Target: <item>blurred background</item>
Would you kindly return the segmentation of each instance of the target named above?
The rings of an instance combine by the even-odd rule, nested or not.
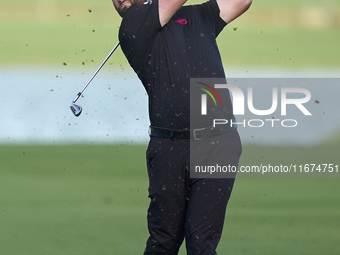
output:
[[[144,157],[148,139],[147,95],[119,47],[78,101],[85,109],[78,119],[70,112],[69,105],[116,43],[121,19],[114,10],[111,1],[67,0],[2,0],[0,4],[0,243],[2,254],[133,254],[142,253],[147,236],[146,219],[148,182]],[[227,26],[217,39],[227,76],[247,78],[339,78],[340,64],[340,0],[254,0],[250,9],[241,17]],[[339,178],[309,178],[276,179],[270,178],[238,179],[230,202],[223,235],[218,250],[219,254],[340,254],[338,235],[340,229]],[[309,122],[297,133],[273,129],[270,134],[255,130],[240,129],[243,151],[240,165],[281,164],[339,164],[340,140],[338,86],[319,83],[312,98],[317,113],[313,118],[315,124]],[[202,1],[188,1],[189,5]],[[324,121],[317,121],[321,115]]]
[[[52,144],[102,142],[100,143],[125,142],[130,139],[135,143],[146,143],[148,122],[147,111],[147,98],[143,87],[133,72],[119,48],[87,89],[78,103],[83,106],[84,112],[80,118],[75,118],[70,112],[69,105],[110,51],[118,40],[118,31],[121,19],[114,10],[111,1],[98,1],[94,3],[88,1],[44,0],[10,1],[4,0],[1,4],[0,17],[1,21],[0,56],[0,142],[8,144],[28,143]],[[217,39],[227,76],[232,77],[267,78],[299,77],[310,78],[339,77],[340,53],[338,46],[340,39],[339,1],[334,0],[316,1],[255,1],[247,13],[227,26]],[[242,136],[244,143],[262,142],[253,133],[246,132]],[[292,143],[297,141],[285,136],[285,142]],[[325,97],[333,89],[324,89]]]

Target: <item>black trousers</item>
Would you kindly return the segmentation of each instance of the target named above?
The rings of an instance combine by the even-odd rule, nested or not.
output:
[[[190,140],[175,140],[152,137],[147,150],[147,163],[149,179],[149,193],[150,203],[148,211],[148,227],[150,235],[148,239],[144,255],[176,255],[185,237],[186,243],[187,254],[192,255],[197,254],[208,255],[212,255],[216,254],[216,248],[220,240],[223,227],[227,204],[229,200],[234,183],[234,179],[213,178],[195,179],[190,178]],[[232,161],[233,164],[238,164],[239,157],[241,153],[241,146],[239,136],[236,130],[219,136],[207,139],[203,141],[197,141],[199,147],[210,144],[217,144],[216,150],[222,160]]]

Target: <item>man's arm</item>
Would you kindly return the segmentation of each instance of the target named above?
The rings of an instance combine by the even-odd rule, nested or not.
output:
[[[177,11],[187,0],[159,0],[159,15],[160,23],[162,27],[168,22]]]
[[[220,17],[227,23],[229,23],[245,12],[250,6],[252,2],[252,0],[217,0],[218,5],[220,10]]]

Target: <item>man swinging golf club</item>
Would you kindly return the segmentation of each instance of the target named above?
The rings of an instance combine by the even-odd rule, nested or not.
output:
[[[123,19],[119,31],[119,40],[124,54],[144,86],[149,96],[150,140],[147,151],[147,165],[150,184],[149,189],[150,205],[148,211],[148,228],[150,233],[144,253],[151,255],[159,254],[164,255],[176,254],[185,238],[187,254],[196,254],[211,255],[216,254],[216,248],[221,237],[227,204],[233,187],[234,178],[190,178],[190,141],[199,135],[197,146],[206,148],[215,143],[221,153],[215,156],[237,166],[241,150],[241,144],[236,128],[206,129],[199,127],[195,130],[190,129],[190,78],[225,78],[222,62],[216,42],[216,38],[226,25],[246,11],[251,4],[251,0],[213,0],[197,5],[182,6],[186,1],[180,0],[112,0],[115,8]],[[229,119],[233,119],[229,92],[224,110]]]

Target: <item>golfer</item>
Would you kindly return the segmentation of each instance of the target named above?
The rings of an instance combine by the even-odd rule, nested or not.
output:
[[[236,128],[228,126],[217,128],[197,126],[194,130],[190,126],[190,78],[225,78],[222,62],[216,42],[216,38],[226,25],[250,8],[251,0],[211,0],[200,5],[182,6],[186,0],[112,0],[115,8],[123,19],[119,31],[121,47],[128,61],[146,89],[149,98],[150,140],[147,151],[147,164],[149,180],[149,193],[150,203],[147,216],[149,235],[144,253],[150,255],[168,255],[177,254],[184,238],[188,255],[197,254],[214,255],[221,236],[227,206],[235,178],[190,178],[190,156],[194,154],[190,149],[191,145],[205,150],[204,157],[217,159],[222,163],[237,166],[241,151],[240,139]],[[224,106],[224,117],[231,120],[233,116],[229,93],[225,92],[228,101]],[[194,152],[199,159],[202,154]]]

